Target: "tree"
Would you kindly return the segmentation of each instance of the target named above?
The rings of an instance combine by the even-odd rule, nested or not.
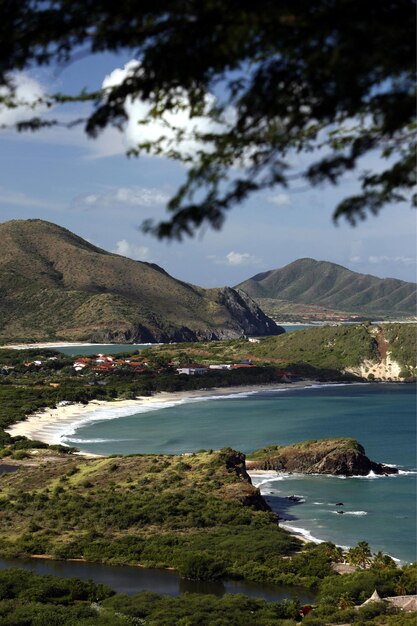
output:
[[[345,563],[346,555],[342,548],[331,543],[322,544],[326,555],[330,558],[333,563]]]
[[[373,557],[371,567],[374,569],[380,569],[378,570],[397,568],[394,560],[380,551],[378,551]]]
[[[349,549],[347,555],[348,562],[353,565],[356,565],[360,568],[364,569],[371,563],[372,559],[372,554],[369,545],[366,541],[360,541],[356,546]]]
[[[338,603],[337,605],[338,609],[343,610],[354,607],[354,602],[352,597],[347,593],[343,593],[339,598]]]
[[[142,140],[130,153],[164,154],[187,163],[187,179],[168,204],[170,219],[159,224],[148,223],[143,227],[161,237],[179,238],[192,234],[204,224],[220,229],[228,210],[256,191],[305,181],[313,185],[339,182],[342,174],[359,166],[361,158],[375,150],[388,161],[382,171],[361,172],[361,192],[345,199],[335,208],[334,219],[344,216],[353,223],[369,211],[375,214],[387,203],[407,201],[414,182],[415,127],[414,66],[415,0],[300,0],[296,2],[269,0],[171,0],[109,3],[104,0],[3,0],[0,9],[0,84],[12,86],[12,72],[37,65],[65,64],[86,54],[128,51],[139,61],[131,64],[123,82],[103,90],[71,95],[57,94],[41,99],[48,106],[75,101],[94,101],[94,111],[85,122],[86,132],[93,138],[108,125],[121,126],[127,119],[127,102],[138,99],[148,104],[140,128],[158,119],[162,131],[158,141]],[[18,130],[38,129],[60,121],[36,117],[18,124]],[[309,165],[290,173],[288,162],[298,152],[311,153]],[[3,91],[2,102],[12,107],[20,103]],[[185,113],[186,124],[175,123],[177,112]]]

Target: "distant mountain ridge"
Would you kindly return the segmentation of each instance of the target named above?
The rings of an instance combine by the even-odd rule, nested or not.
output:
[[[126,343],[140,342],[192,341],[205,339],[236,338],[244,334],[269,335],[284,332],[263,313],[253,300],[243,292],[229,288],[205,289],[174,279],[163,269],[153,264],[136,261],[100,249],[60,226],[41,220],[11,220],[0,225],[0,340],[4,343],[8,341],[35,341],[58,340]]]
[[[381,279],[370,275],[360,274],[334,263],[303,258],[281,268],[261,273],[238,284],[235,288],[244,290],[247,294],[259,302],[265,299],[274,299],[298,304],[318,306],[353,313],[366,314],[370,313],[383,314],[416,315],[416,284],[392,278]]]

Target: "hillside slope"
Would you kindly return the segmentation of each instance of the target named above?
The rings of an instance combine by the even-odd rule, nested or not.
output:
[[[300,367],[304,364],[320,369],[329,369],[356,375],[371,380],[405,380],[415,377],[417,373],[416,358],[416,324],[383,324],[379,325],[359,324],[351,326],[330,326],[297,331],[277,338],[268,338],[251,348],[251,356],[254,361],[261,361],[295,365]]]
[[[417,376],[417,323],[386,323],[380,324],[360,323],[362,324],[317,327],[286,333],[279,336],[263,338],[259,343],[254,343],[247,339],[203,342],[198,344],[164,345],[151,347],[152,353],[164,357],[167,361],[188,362],[196,362],[206,365],[217,363],[237,363],[241,360],[250,360],[256,368],[247,371],[262,371],[266,376],[261,382],[269,382],[266,373],[269,368],[287,371],[301,377],[327,381],[358,377],[370,380],[393,381],[409,381]]]
[[[0,225],[0,341],[62,340],[104,342],[194,341],[204,339],[239,337],[243,334],[269,335],[283,332],[246,294],[229,288],[205,289],[176,280],[161,268],[152,264],[136,261],[99,249],[67,230],[51,223],[40,220],[14,220]]]
[[[258,274],[236,286],[258,301],[266,298],[306,305],[313,305],[353,313],[362,313],[416,315],[416,284],[390,278],[383,279],[368,275],[360,274],[333,263],[305,258],[296,261],[282,268]]]

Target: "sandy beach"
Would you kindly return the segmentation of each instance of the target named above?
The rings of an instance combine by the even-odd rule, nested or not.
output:
[[[24,343],[1,345],[0,347],[3,349],[14,349],[19,350],[28,349],[57,348],[61,347],[84,346],[92,346],[96,345],[99,346],[103,344],[85,343],[81,342],[40,342],[38,343]]]
[[[14,424],[5,430],[12,436],[24,436],[33,440],[37,440],[50,444],[61,444],[61,438],[83,424],[103,419],[110,410],[114,419],[126,415],[133,414],[138,410],[142,411],[146,406],[151,410],[175,403],[191,401],[198,398],[204,398],[242,394],[275,389],[302,388],[315,384],[320,384],[313,381],[303,381],[277,385],[269,384],[254,386],[243,386],[179,392],[161,392],[149,397],[139,397],[134,400],[121,400],[109,401],[93,400],[86,405],[82,404],[63,404],[55,408],[48,408],[28,416],[26,420]]]
[[[99,343],[77,342],[58,342],[53,342],[25,343],[1,345],[0,348],[5,349],[14,349],[18,350],[31,349],[48,349],[46,348],[56,349],[69,347],[86,346],[86,347],[93,346],[101,347],[108,344]],[[128,344],[133,347],[137,345],[160,345],[158,344],[139,343],[137,344]],[[114,344],[116,347],[121,344]]]

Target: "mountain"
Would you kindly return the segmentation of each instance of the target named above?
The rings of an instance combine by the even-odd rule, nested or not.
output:
[[[176,280],[157,265],[136,261],[104,251],[63,228],[44,220],[14,220],[0,224],[0,342],[58,340],[125,343],[130,342],[189,341],[220,338],[234,338],[246,334],[265,335],[285,332],[263,313],[251,298],[243,292],[229,288],[205,289]]]
[[[324,261],[302,258],[282,268],[260,273],[234,287],[243,290],[258,302],[262,302],[266,299],[279,301],[294,305],[306,305],[358,314],[405,315],[416,315],[416,284],[392,278],[383,279],[354,272],[339,265]]]

